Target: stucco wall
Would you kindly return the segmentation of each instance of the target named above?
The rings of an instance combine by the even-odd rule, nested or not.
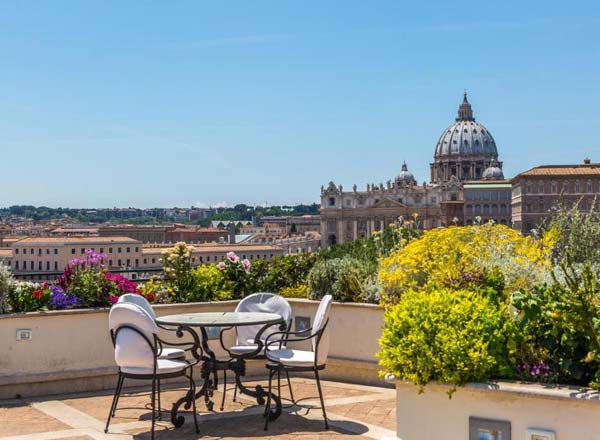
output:
[[[108,310],[59,311],[0,316],[0,398],[12,398],[18,395],[27,396],[77,390],[109,388],[113,386],[116,369],[108,329]],[[323,376],[326,378],[372,384],[380,383],[375,355],[383,321],[383,312],[378,306],[349,304],[334,304],[330,317],[331,335],[332,341],[328,366]],[[234,311],[237,301],[225,302],[163,305],[155,306],[156,315],[212,311]],[[294,316],[312,317],[316,311],[318,302],[302,300],[291,300]],[[16,331],[22,328],[33,329],[33,338],[29,341],[16,341]],[[265,373],[264,364],[256,360],[249,368],[249,375],[259,375]],[[218,355],[223,353],[217,340],[209,342]],[[228,344],[233,342],[234,332],[229,332]]]
[[[511,422],[511,439],[516,440],[525,439],[528,428],[546,429],[556,432],[556,440],[598,440],[600,433],[600,404],[598,393],[574,388],[558,388],[533,384],[501,383],[492,385],[478,384],[470,384],[454,393],[450,400],[447,395],[448,387],[432,384],[428,385],[423,394],[418,394],[418,388],[411,384],[399,382],[396,386],[397,390],[397,431],[399,440],[469,439],[469,416],[509,421]]]

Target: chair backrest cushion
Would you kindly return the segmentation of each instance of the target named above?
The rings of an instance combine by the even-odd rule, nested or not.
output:
[[[153,368],[155,356],[154,340],[154,336],[158,331],[157,325],[144,309],[135,304],[123,302],[113,305],[109,314],[109,328],[115,332],[115,361],[119,367],[132,367]],[[124,326],[135,327],[140,333],[128,328],[120,328]],[[144,339],[144,335],[150,343],[150,344]]]
[[[151,305],[142,295],[134,293],[127,293],[119,297],[118,303],[126,302],[135,304],[143,308],[152,318],[154,320],[156,319],[156,315]]]
[[[321,300],[313,321],[312,332],[314,334],[321,330],[326,324],[328,320],[332,302],[333,299],[331,295],[325,295]],[[317,365],[324,365],[327,360],[330,342],[329,334],[330,332],[330,325],[328,324],[319,341],[318,350],[317,349],[317,339],[316,337],[312,339],[312,343],[313,351],[317,351],[317,360],[316,358]]]
[[[274,313],[280,315],[285,321],[289,325],[292,315],[292,309],[288,301],[282,296],[272,293],[255,293],[241,300],[236,308],[236,312],[251,312]],[[265,325],[253,325],[251,326],[240,326],[236,328],[237,334],[237,345],[252,345],[256,335]],[[261,336],[262,342],[271,334],[279,331],[279,325],[274,325],[265,330]]]

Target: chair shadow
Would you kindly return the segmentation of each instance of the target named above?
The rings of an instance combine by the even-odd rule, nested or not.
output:
[[[295,413],[283,413],[276,421],[270,422],[268,430],[264,431],[264,418],[258,414],[243,415],[243,410],[239,415],[229,418],[214,419],[205,421],[199,420],[199,428],[200,432],[196,434],[191,413],[185,413],[187,422],[180,428],[176,428],[169,424],[165,428],[165,422],[157,426],[154,438],[158,440],[177,439],[200,439],[207,436],[224,439],[247,438],[273,438],[280,436],[285,438],[289,435],[297,434],[303,438],[311,438],[309,434],[323,434],[327,433],[354,436],[360,436],[368,431],[368,426],[352,421],[342,421],[344,427],[333,426],[336,422],[336,418],[330,419],[329,430],[326,430],[322,419],[309,419]],[[151,431],[147,430],[133,435],[133,439],[140,440],[146,440],[151,438]]]

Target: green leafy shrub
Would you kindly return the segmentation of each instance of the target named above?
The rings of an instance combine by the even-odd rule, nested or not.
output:
[[[309,297],[309,290],[308,285],[304,284],[300,284],[298,285],[289,287],[285,287],[280,290],[280,295],[286,298],[305,298],[305,299]]]
[[[270,260],[261,260],[255,261],[251,269],[251,274],[255,282],[255,287],[257,291],[281,293],[283,289],[290,289],[306,283],[307,276],[317,260],[316,254],[300,254],[296,255],[292,255],[276,257]]]
[[[17,282],[8,290],[7,303],[9,313],[16,313],[31,312],[41,310],[47,310],[49,300],[48,295],[42,295],[38,293],[34,294],[34,292],[40,292],[40,284],[29,282]]]
[[[234,295],[234,284],[230,281],[226,280],[222,271],[218,269],[216,265],[203,265],[191,270],[192,286],[186,297],[186,302],[218,301],[232,299]]]
[[[553,248],[553,256],[555,261],[562,262],[568,258],[570,262],[577,263],[594,262],[600,260],[600,213],[594,211],[593,207],[588,211],[583,211],[578,203],[570,208],[562,205],[552,212],[551,219],[547,227],[548,231],[556,237],[556,242]]]
[[[563,263],[560,267],[560,278],[554,274],[554,282],[550,285],[540,285],[534,289],[515,292],[512,297],[512,303],[517,312],[517,323],[525,341],[524,346],[520,353],[520,369],[524,379],[571,383],[600,388],[600,296],[597,276],[587,263],[579,271],[572,266]],[[536,368],[533,375],[526,367],[530,365],[541,365],[545,366],[542,376]]]
[[[309,273],[307,279],[310,292],[310,299],[319,299],[330,293],[336,301],[345,302],[360,302],[363,297],[369,277],[373,275],[369,270],[370,266],[357,259],[350,257],[345,257],[328,260],[323,260],[316,263]]]
[[[512,359],[516,347],[514,323],[508,318],[506,307],[497,305],[489,299],[471,291],[442,288],[429,291],[410,291],[405,293],[399,302],[385,313],[385,323],[380,341],[381,350],[378,355],[381,365],[399,379],[410,381],[422,387],[432,380],[457,386],[470,381],[486,381],[494,378],[511,377],[514,370]]]
[[[193,280],[191,276],[192,262],[192,253],[194,248],[183,242],[177,242],[174,247],[163,250],[161,261],[163,266],[164,278],[167,283],[170,292],[173,294],[175,301],[181,302],[185,302],[187,294],[191,289]]]
[[[0,313],[8,313],[9,309],[9,297],[13,291],[15,287],[15,281],[9,268],[9,267],[1,263],[0,264]]]

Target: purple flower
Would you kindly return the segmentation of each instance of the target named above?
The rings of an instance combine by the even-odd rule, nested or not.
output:
[[[50,287],[51,293],[50,306],[54,309],[67,309],[74,308],[81,304],[81,300],[75,294],[65,293],[59,286],[53,285]]]

